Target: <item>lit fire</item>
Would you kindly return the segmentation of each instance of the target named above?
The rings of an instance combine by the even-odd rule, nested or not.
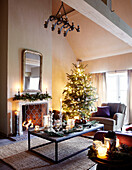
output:
[[[28,127],[33,128],[33,123],[31,119],[29,120],[27,121],[29,122],[25,121],[22,123],[22,126],[27,128],[26,129],[30,128]]]

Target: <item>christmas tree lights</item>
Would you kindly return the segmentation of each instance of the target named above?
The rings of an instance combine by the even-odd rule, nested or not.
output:
[[[96,88],[92,87],[91,74],[85,74],[85,69],[87,65],[85,66],[81,63],[77,64],[73,64],[73,69],[70,71],[73,73],[69,74],[67,72],[67,77],[68,81],[66,86],[65,87],[63,92],[64,98],[62,108],[63,106],[63,110],[69,117],[73,117],[78,115],[81,117],[87,117],[87,119],[90,115],[91,111],[95,109],[94,104],[94,103],[97,99]]]

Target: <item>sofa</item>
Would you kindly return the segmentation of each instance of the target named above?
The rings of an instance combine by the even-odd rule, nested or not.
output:
[[[122,128],[124,121],[125,114],[126,110],[126,106],[124,104],[118,103],[102,103],[101,107],[97,107],[97,112],[91,113],[90,121],[94,120],[98,121],[103,124],[104,124],[104,130],[108,131],[106,130],[118,131],[122,130]]]

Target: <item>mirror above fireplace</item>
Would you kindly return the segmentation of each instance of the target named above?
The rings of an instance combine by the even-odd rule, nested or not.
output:
[[[41,92],[42,90],[42,54],[39,52],[31,50],[25,49],[24,51],[23,49],[22,60],[22,71],[23,75],[22,73],[23,88],[23,92]]]

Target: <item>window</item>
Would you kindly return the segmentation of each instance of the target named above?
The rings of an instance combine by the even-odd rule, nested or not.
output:
[[[127,81],[128,77],[127,76],[127,72],[123,71],[125,72],[113,73],[108,73],[106,74],[107,90],[107,102],[120,102],[125,104],[126,106],[127,104]]]

